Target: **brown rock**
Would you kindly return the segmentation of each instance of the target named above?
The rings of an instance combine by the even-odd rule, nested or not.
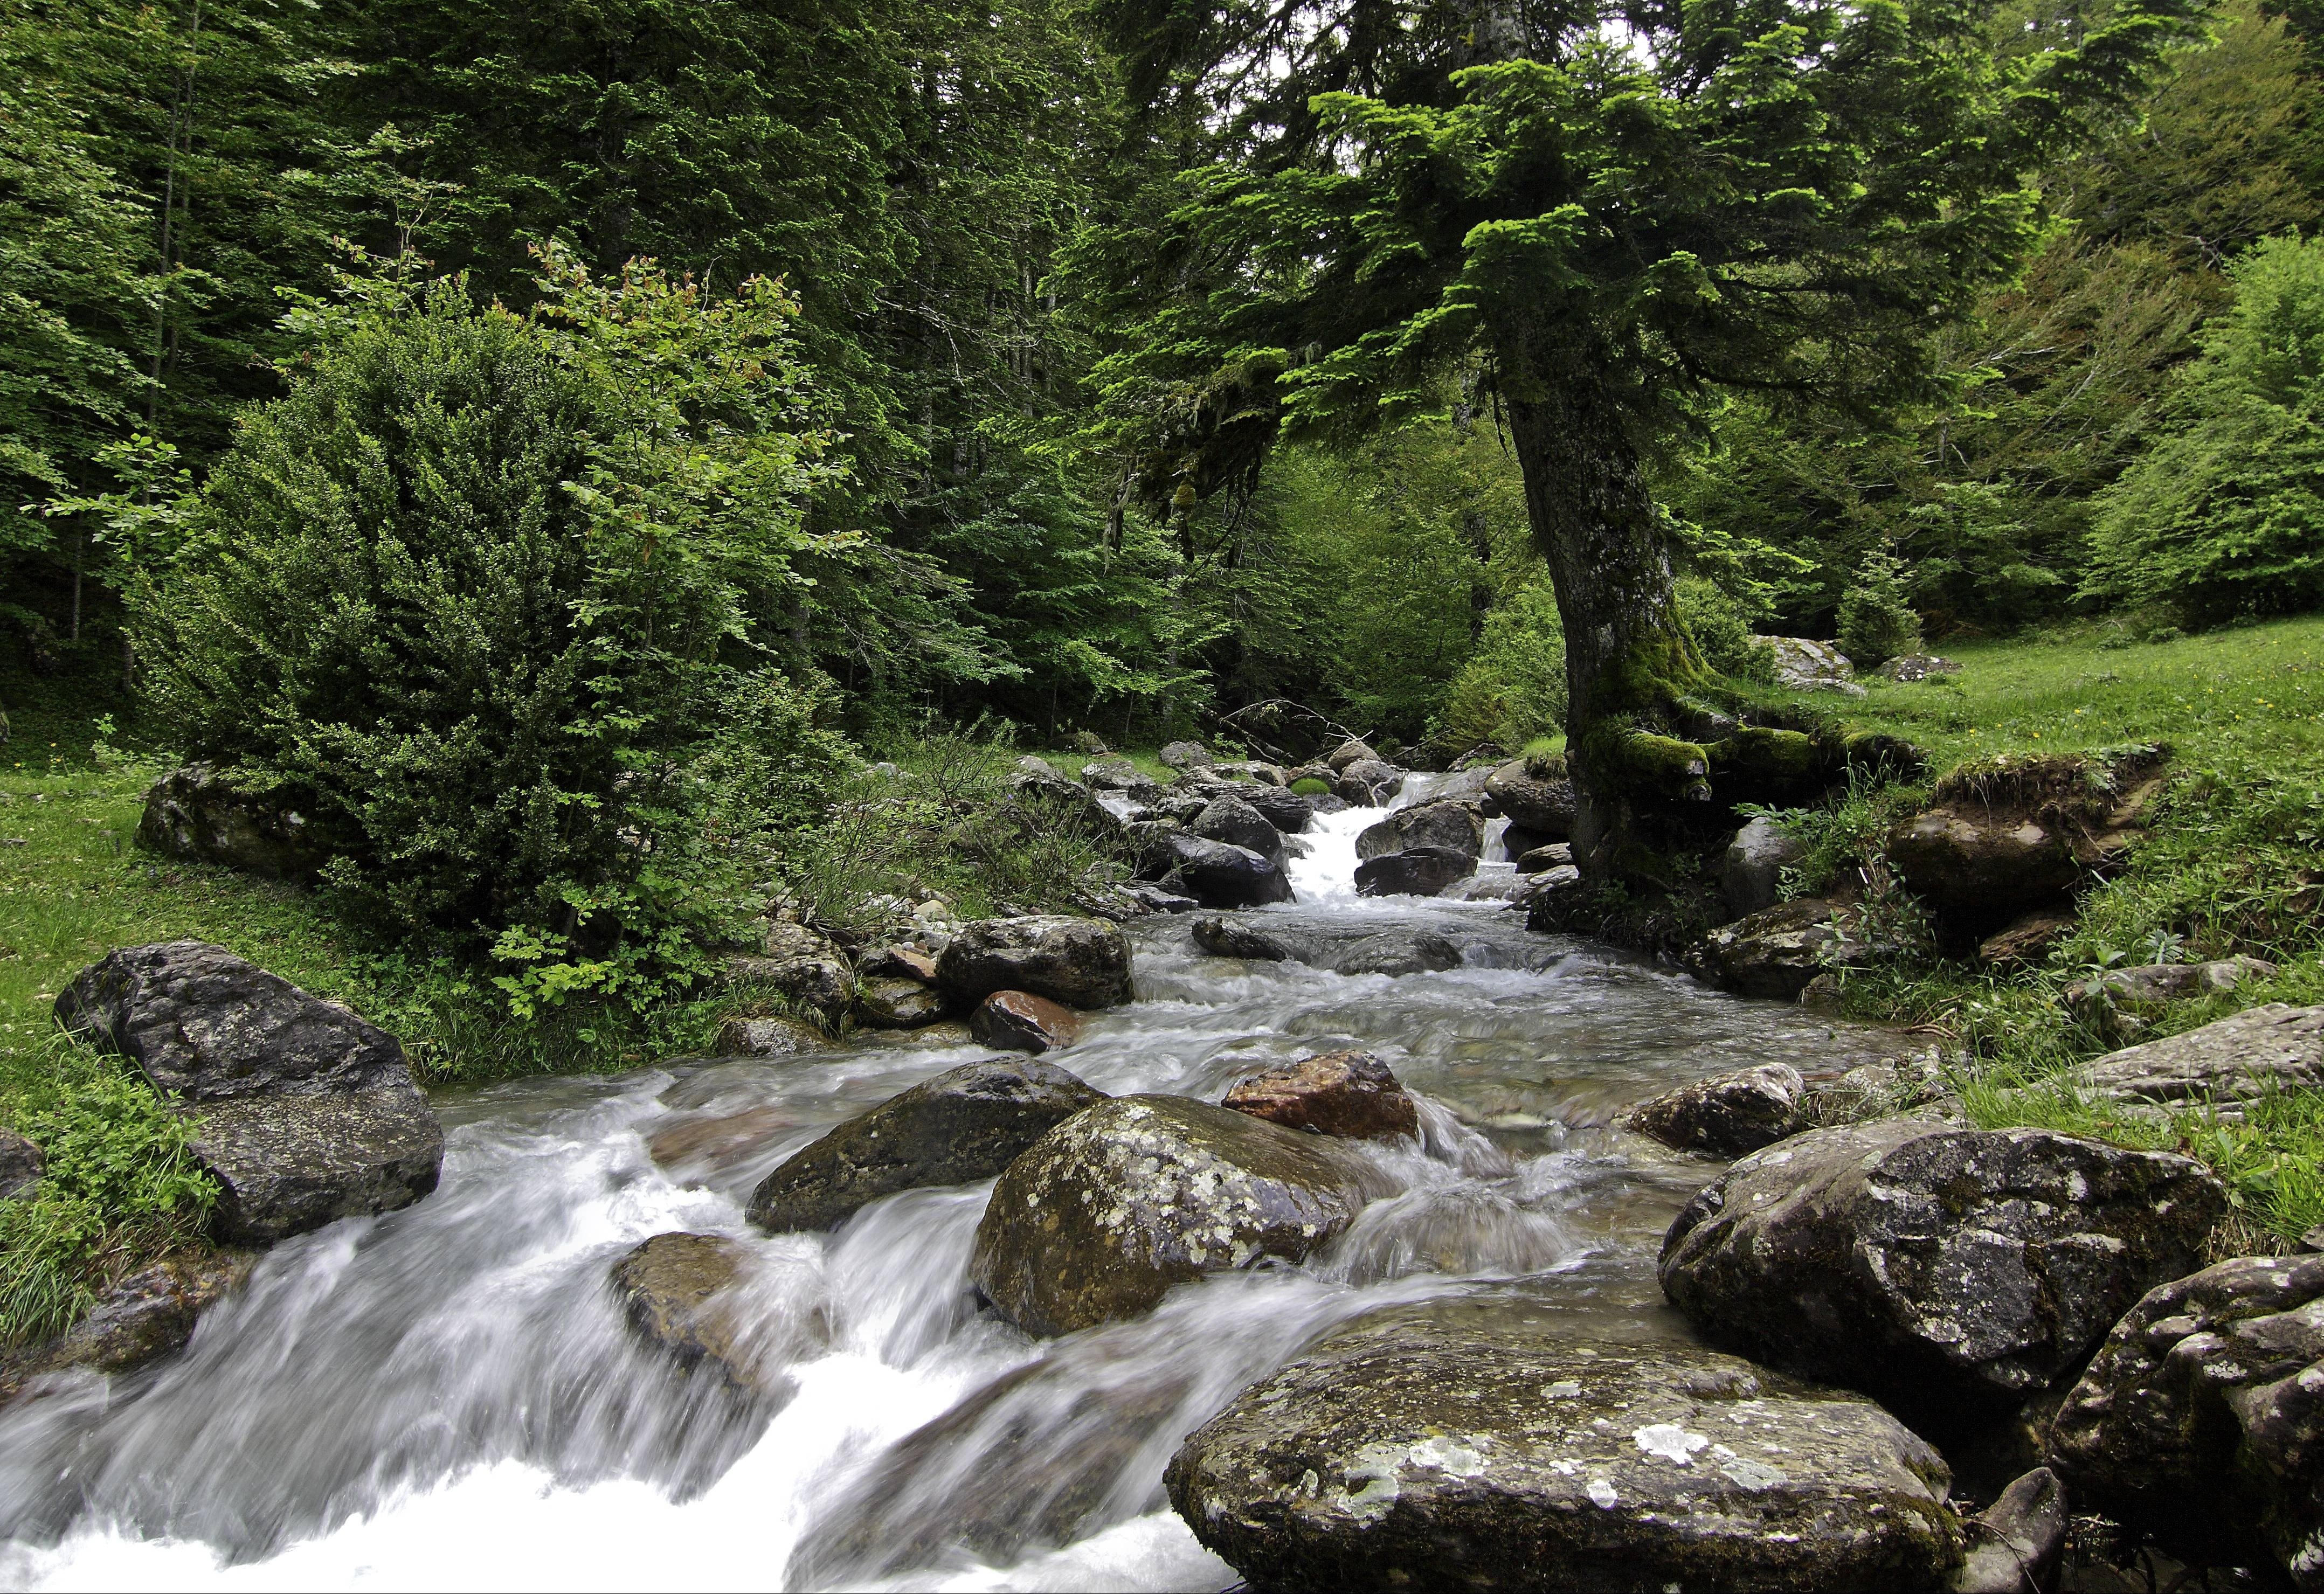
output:
[[[1021,1051],[1036,1055],[1074,1043],[1081,1036],[1082,1019],[1072,1010],[1039,996],[1021,991],[1002,990],[987,997],[970,1018],[971,1032],[984,1044],[1000,1049]]]
[[[123,1373],[182,1347],[190,1339],[201,1312],[244,1285],[257,1262],[257,1253],[246,1250],[219,1250],[177,1258],[143,1268],[108,1290],[88,1314],[58,1338],[0,1359],[0,1403],[13,1399],[28,1380],[39,1375],[80,1368],[105,1374]]]
[[[742,1162],[799,1124],[798,1118],[780,1107],[762,1106],[732,1115],[683,1118],[656,1131],[647,1141],[649,1155],[658,1166],[675,1171],[714,1172]]]
[[[1742,1156],[1781,1139],[1798,1129],[1805,1085],[1799,1072],[1786,1064],[1769,1063],[1704,1079],[1654,1098],[1633,1110],[1628,1121],[1629,1129],[1678,1149],[1700,1151],[1729,1157]]]
[[[2049,954],[2070,935],[2076,921],[2070,914],[2039,911],[2024,915],[1980,943],[1977,958],[1985,966],[2004,971],[2034,968],[2046,961]]]
[[[889,944],[872,949],[859,960],[859,972],[868,978],[908,979],[932,984],[936,979],[936,955],[926,948],[909,944]]]
[[[791,1382],[775,1368],[817,1337],[821,1324],[798,1324],[753,1313],[742,1290],[752,1251],[733,1239],[675,1231],[651,1237],[620,1259],[612,1269],[611,1281],[634,1331],[688,1367],[708,1362],[733,1387],[761,1397],[782,1399],[793,1392]]]
[[[1317,1055],[1240,1081],[1229,1091],[1222,1105],[1288,1128],[1352,1138],[1385,1138],[1418,1136],[1417,1105],[1382,1061],[1362,1050]]]

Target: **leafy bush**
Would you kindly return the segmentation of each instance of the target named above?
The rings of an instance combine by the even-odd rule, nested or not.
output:
[[[187,518],[184,547],[136,601],[153,699],[190,754],[233,767],[243,782],[284,790],[344,845],[328,883],[396,929],[434,926],[493,944],[536,997],[613,988],[680,964],[704,904],[695,880],[711,785],[693,765],[728,727],[789,690],[765,660],[787,637],[798,556],[843,552],[850,539],[809,534],[803,503],[834,473],[820,461],[830,438],[803,420],[804,376],[789,341],[796,305],[773,283],[757,280],[719,302],[645,264],[602,284],[552,250],[530,313],[476,304],[461,281],[349,280],[345,303],[305,315],[318,346],[284,398],[253,411]]]
[[[1489,613],[1473,653],[1446,687],[1430,740],[1455,751],[1490,742],[1511,751],[1563,728],[1566,704],[1563,638],[1554,591],[1545,578],[1520,586]]]
[[[1907,600],[1903,562],[1882,548],[1867,552],[1854,581],[1842,594],[1838,610],[1838,641],[1840,649],[1858,669],[1870,669],[1893,658],[1919,650],[1923,642],[1919,617]]]
[[[1679,615],[1706,662],[1723,674],[1735,678],[1771,684],[1775,677],[1775,654],[1771,648],[1753,641],[1750,623],[1741,605],[1710,579],[1690,576],[1678,582],[1677,595]]]
[[[2100,500],[2098,521],[2089,539],[2091,568],[2079,595],[2098,601],[2169,604],[2191,622],[2215,623],[2238,613],[2294,613],[2324,602],[2324,236],[2307,240],[2290,234],[2264,240],[2231,267],[2236,300],[2206,332],[2202,356],[2187,369],[2170,402],[2168,429]]]

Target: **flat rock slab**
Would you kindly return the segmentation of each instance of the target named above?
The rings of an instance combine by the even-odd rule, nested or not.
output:
[[[750,1221],[769,1232],[829,1230],[870,1202],[908,1188],[957,1184],[995,1176],[1055,1125],[1108,1098],[1055,1064],[1029,1060],[968,1063],[925,1082],[828,1133],[788,1158],[761,1182],[749,1201]]]
[[[977,1231],[970,1276],[1006,1318],[1031,1333],[1059,1334],[1149,1311],[1173,1285],[1209,1273],[1251,1267],[1268,1256],[1297,1261],[1343,1230],[1360,1202],[1366,1171],[1323,1137],[1301,1134],[1239,1112],[1170,1095],[1136,1095],[1109,1100],[1061,1123],[1037,1141],[1002,1174]]]
[[[1980,1131],[1912,1116],[1808,1131],[1745,1157],[1687,1204],[1665,1239],[1659,1271],[1667,1297],[1709,1336],[1794,1371],[1866,1390],[1939,1435],[2007,1410],[2076,1369],[2123,1312],[2154,1285],[2192,1270],[2227,1204],[2223,1187],[2196,1162],[2172,1155],[2131,1151],[2043,1129]]]
[[[445,1141],[440,1125],[418,1092],[406,1088],[217,1102],[198,1111],[191,1150],[221,1187],[210,1221],[212,1232],[228,1243],[266,1245],[352,1215],[383,1212],[409,1205],[435,1190]]]
[[[1684,1348],[1582,1347],[1400,1324],[1391,1333],[1347,1332],[1252,1387],[1185,1442],[1166,1474],[1170,1500],[1198,1538],[1257,1587],[1286,1590],[1460,1589],[1625,1594],[1665,1590],[1940,1589],[1960,1558],[1944,1463],[1931,1447],[1866,1398],[1790,1380],[1733,1357]]]
[[[2183,1034],[2125,1048],[2096,1060],[2080,1072],[2077,1083],[2088,1092],[2114,1099],[2163,1104],[2251,1097],[2273,1091],[2324,1087],[2324,1007],[2294,1008],[2280,1002],[2258,1006]]]

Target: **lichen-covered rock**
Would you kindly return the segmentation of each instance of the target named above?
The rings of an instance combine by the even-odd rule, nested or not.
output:
[[[1812,981],[1834,967],[1860,966],[1877,960],[1883,949],[1868,936],[1856,912],[1820,899],[1804,898],[1780,904],[1713,930],[1685,949],[1682,961],[1697,978],[1742,994],[1780,1000],[1795,1000]]]
[[[1792,690],[1829,690],[1856,696],[1867,696],[1864,688],[1853,681],[1853,662],[1831,644],[1806,638],[1754,634],[1751,642],[1772,651],[1776,686]]]
[[[1293,891],[1280,861],[1247,848],[1175,832],[1166,838],[1172,874],[1204,907],[1230,908],[1259,906],[1293,899]]]
[[[1805,1086],[1799,1071],[1783,1063],[1760,1064],[1699,1081],[1658,1096],[1631,1111],[1628,1127],[1673,1147],[1729,1157],[1739,1156],[1781,1139],[1797,1130]]]
[[[1440,846],[1420,846],[1370,858],[1357,866],[1354,877],[1358,893],[1364,896],[1403,895],[1436,896],[1449,886],[1476,872],[1476,854]]]
[[[709,1365],[736,1389],[767,1399],[788,1399],[795,1387],[780,1368],[820,1339],[813,1324],[801,1324],[753,1310],[742,1295],[751,1252],[740,1242],[722,1237],[672,1231],[652,1237],[622,1257],[611,1269],[610,1283],[634,1332],[685,1366]]]
[[[1204,839],[1228,843],[1255,852],[1279,864],[1283,856],[1282,833],[1252,805],[1230,793],[1211,799],[1189,824],[1189,833]]]
[[[970,1063],[939,1074],[837,1128],[787,1159],[757,1186],[748,1206],[749,1221],[770,1232],[829,1230],[870,1202],[905,1189],[963,1184],[992,1177],[1059,1121],[1108,1098],[1052,1063],[1028,1060]]]
[[[2181,1556],[2200,1562],[2282,1566],[2303,1594],[2324,1589],[2324,1256],[2228,1260],[2153,1290],[2121,1319],[2060,1410],[2051,1430],[2050,1465],[2070,1484],[2078,1508],[2107,1512]]]
[[[12,1130],[0,1129],[0,1199],[28,1197],[34,1193],[44,1169],[44,1158],[40,1147],[25,1137]]]
[[[1398,809],[1362,831],[1357,838],[1356,852],[1360,861],[1418,847],[1438,847],[1476,857],[1482,853],[1485,825],[1473,807],[1458,802],[1431,801]]]
[[[970,1017],[970,1028],[979,1042],[996,1048],[1037,1055],[1072,1044],[1080,1037],[1083,1020],[1073,1010],[1038,996],[1020,991],[998,991],[986,998]]]
[[[2100,1057],[2079,1071],[2074,1083],[2087,1092],[2118,1101],[2165,1104],[2212,1100],[2225,1102],[2278,1091],[2324,1088],[2324,1007],[2296,1008],[2270,1002],[2180,1035],[2125,1048]]]
[[[714,1043],[715,1055],[724,1056],[778,1056],[797,1055],[825,1048],[831,1044],[819,1029],[801,1019],[785,1017],[734,1018],[724,1022]]]
[[[1574,819],[1576,801],[1571,779],[1531,775],[1523,759],[1500,766],[1486,779],[1485,791],[1504,817],[1545,842],[1570,840]]]
[[[106,1291],[88,1314],[58,1338],[0,1357],[0,1404],[14,1399],[29,1380],[44,1374],[80,1369],[108,1375],[128,1371],[182,1347],[189,1341],[202,1312],[241,1288],[259,1260],[254,1250],[226,1249],[179,1256],[137,1271]]]
[[[1973,1518],[1965,1560],[1949,1584],[1949,1594],[2022,1594],[2051,1589],[2070,1525],[2065,1488],[2049,1468],[2038,1467],[2013,1480],[1991,1506]]]
[[[317,824],[296,806],[276,798],[254,797],[231,788],[208,764],[195,764],[163,774],[148,791],[136,836],[138,844],[151,851],[189,861],[218,864],[276,879],[302,880],[317,874],[338,848]]]
[[[1320,1137],[1304,1135],[1236,1111],[1171,1096],[1137,1095],[1105,1101],[1053,1128],[1003,1172],[977,1232],[970,1276],[1006,1318],[1031,1333],[1057,1335],[1150,1310],[1171,1285],[1213,1272],[1249,1267],[1269,1256],[1297,1261],[1340,1232],[1351,1220],[1368,1175]]]
[[[1805,1385],[1713,1351],[1617,1344],[1591,1347],[1392,1321],[1380,1330],[1344,1331],[1251,1388],[1185,1442],[1166,1473],[1170,1500],[1196,1536],[1256,1587],[1293,1591],[1448,1589],[1573,1594],[1640,1594],[1658,1590],[1940,1590],[1961,1559],[1944,1463],[1933,1450],[1868,1399]]]
[[[1230,1089],[1222,1105],[1291,1129],[1350,1138],[1389,1138],[1418,1136],[1417,1105],[1382,1060],[1364,1051],[1343,1051],[1317,1055],[1242,1079]]]
[[[1338,773],[1333,784],[1333,792],[1344,801],[1358,806],[1379,806],[1397,796],[1402,788],[1406,772],[1375,757],[1351,762]]]
[[[1118,926],[1099,919],[1056,916],[1030,916],[975,921],[960,928],[938,957],[936,973],[940,986],[964,1004],[977,1002],[998,990],[1025,990],[1074,1008],[1099,1009],[1124,1004],[1131,999],[1131,954],[1129,941]]]
[[[1766,817],[1754,818],[1737,831],[1723,856],[1720,885],[1729,914],[1739,919],[1774,907],[1779,898],[1782,870],[1798,861],[1804,852],[1804,843]]]
[[[2156,1284],[2190,1270],[2227,1204],[2223,1187],[2196,1162],[2173,1155],[2132,1151],[2043,1129],[1975,1130],[1910,1117],[1807,1131],[1745,1157],[1683,1208],[1664,1242],[1659,1274],[1667,1297],[1707,1334],[1791,1369],[1867,1390],[1914,1423],[1941,1433],[2001,1413],[2074,1370],[2125,1309]]]
[[[942,993],[925,981],[910,978],[881,978],[859,981],[855,1010],[860,1020],[869,1027],[890,1029],[910,1029],[936,1022],[945,1016],[949,1006]]]

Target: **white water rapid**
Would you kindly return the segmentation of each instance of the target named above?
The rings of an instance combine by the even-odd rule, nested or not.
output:
[[[1176,1288],[1148,1318],[1038,1341],[980,1311],[964,1268],[990,1185],[910,1192],[869,1207],[834,1236],[762,1236],[745,1226],[741,1203],[767,1170],[829,1127],[980,1052],[878,1037],[807,1058],[678,1062],[618,1078],[538,1079],[437,1095],[449,1136],[441,1188],[411,1210],[335,1226],[274,1248],[243,1295],[208,1313],[185,1353],[113,1381],[75,1374],[0,1414],[0,1585],[49,1589],[211,1588],[1220,1589],[1236,1580],[1170,1513],[1159,1479],[1178,1441],[1256,1378],[1337,1323],[1379,1311],[1423,1315],[1518,1308],[1577,1337],[1614,1340],[1684,1333],[1654,1284],[1661,1233],[1702,1167],[1607,1128],[1621,1105],[1690,1078],[1774,1057],[1832,1067],[1877,1053],[1878,1041],[1776,1006],[1744,1002],[1569,941],[1529,935],[1500,903],[1356,898],[1354,837],[1377,809],[1320,818],[1290,871],[1300,899],[1248,916],[1325,942],[1428,930],[1456,944],[1463,964],[1440,973],[1343,976],[1299,963],[1232,963],[1196,952],[1183,917],[1134,922],[1138,1000],[1050,1058],[1107,1092],[1164,1091],[1216,1101],[1238,1076],[1273,1061],[1350,1045],[1379,1053],[1424,1101],[1425,1145],[1377,1153],[1395,1188],[1318,1257]],[[629,1333],[605,1280],[610,1265],[645,1237],[676,1229],[731,1234],[753,1247],[752,1302],[791,1386],[788,1399],[746,1402],[706,1372],[685,1374]]]

